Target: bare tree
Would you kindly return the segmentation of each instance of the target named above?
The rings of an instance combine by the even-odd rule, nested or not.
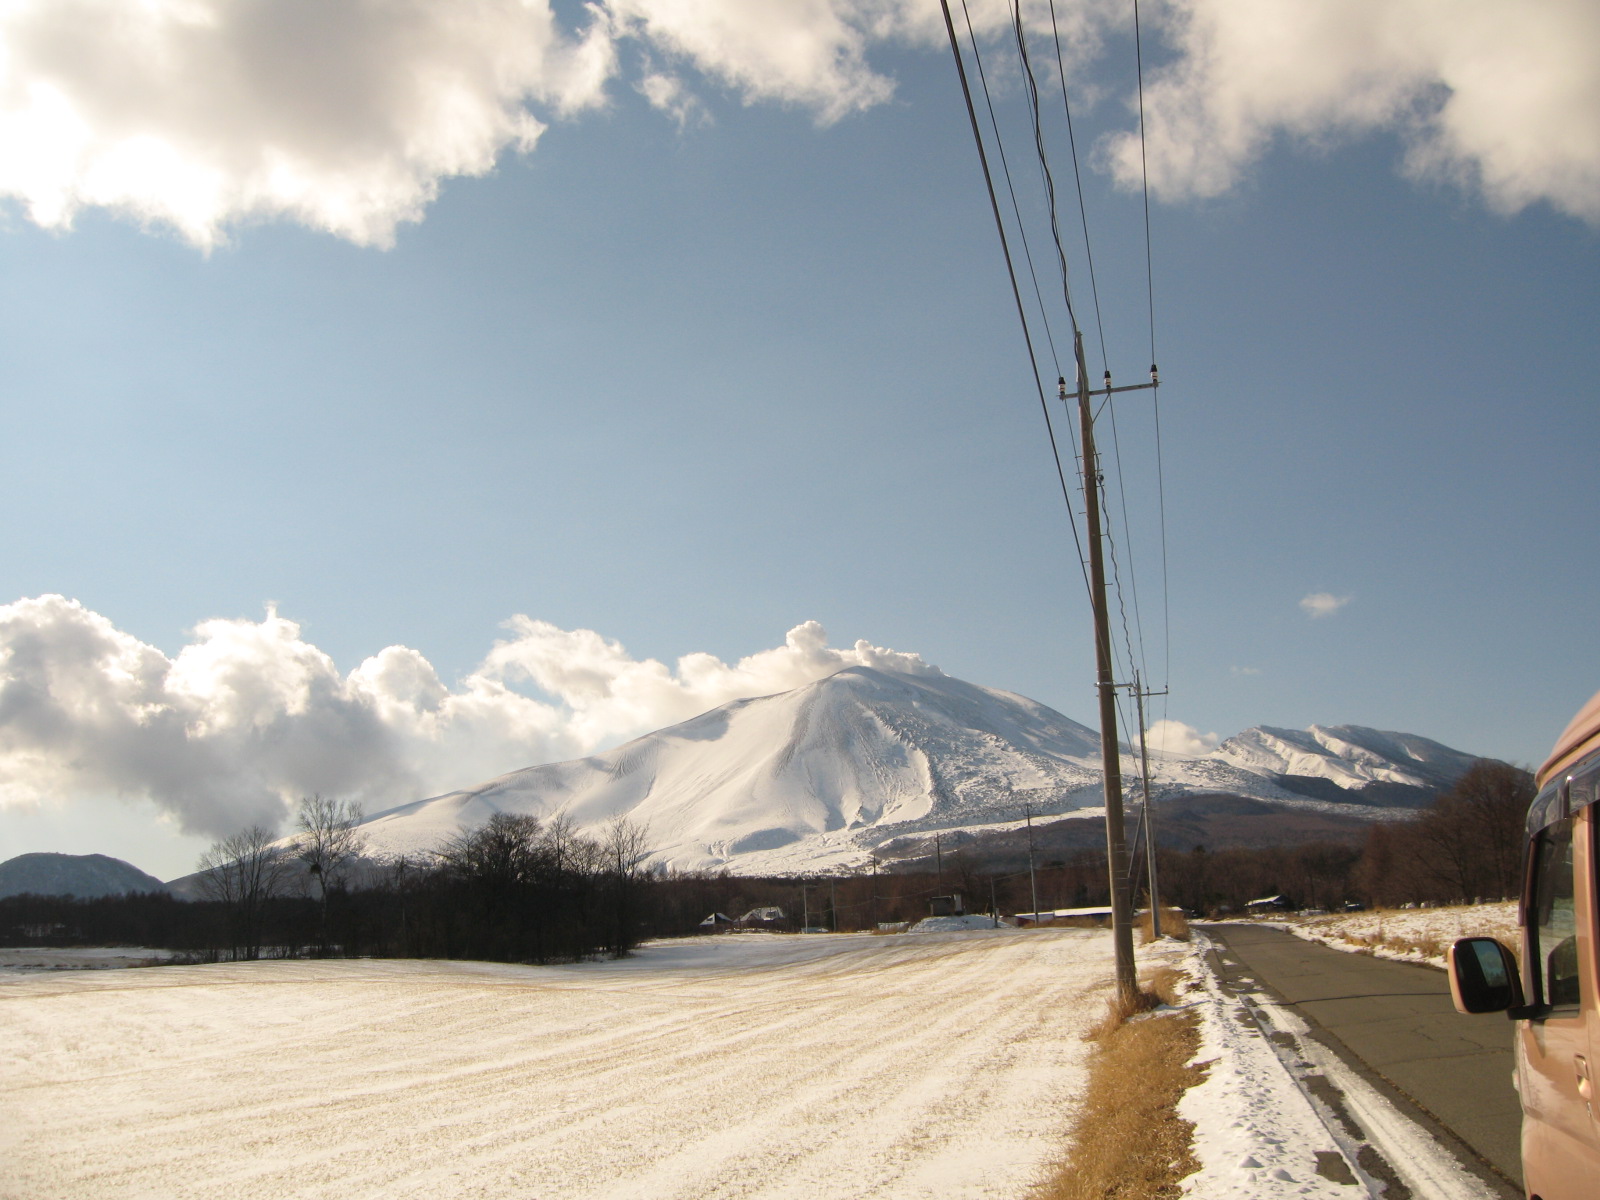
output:
[[[362,807],[349,801],[332,799],[317,794],[301,799],[296,821],[295,856],[306,865],[307,872],[318,881],[320,904],[319,951],[326,956],[328,950],[328,919],[329,889],[342,887],[346,870],[365,851],[366,839],[358,829],[365,816]]]
[[[609,886],[611,902],[609,949],[613,957],[622,958],[635,943],[635,929],[639,920],[640,893],[643,878],[642,865],[650,852],[646,827],[624,816],[618,816],[606,825],[600,842],[601,858]]]
[[[222,902],[228,911],[233,957],[253,960],[260,957],[266,902],[281,889],[286,873],[286,855],[269,830],[257,825],[215,843],[199,860],[199,888],[207,898]]]
[[[1440,898],[1466,900],[1508,897],[1516,894],[1520,875],[1524,818],[1536,790],[1531,773],[1495,760],[1479,760],[1417,820],[1411,832],[1422,873],[1440,889]]]

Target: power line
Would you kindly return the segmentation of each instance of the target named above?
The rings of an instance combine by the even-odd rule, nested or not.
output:
[[[1001,135],[985,72],[968,11],[963,2],[964,17],[968,30],[972,56],[978,72],[994,137],[1024,254],[1054,367],[1059,376],[1060,365],[1028,240]]]
[[[1149,324],[1152,380],[1158,377],[1153,282],[1153,268],[1142,57],[1142,34],[1138,0],[1133,1],[1141,167],[1147,284],[1147,302]],[[1163,607],[1164,688],[1170,688],[1170,600],[1159,393],[1157,388],[1153,402],[1157,472]],[[1163,699],[1163,720],[1168,706]]]
[[[957,68],[970,124],[975,141],[1016,307],[1041,408],[1045,418],[1050,447],[1063,497],[1069,512],[1069,520],[1085,585],[1089,587],[1087,571],[1084,565],[1084,550],[1075,519],[1070,519],[1072,510],[1070,490],[1066,482],[1058,445],[1038,369],[1037,360],[995,191],[987,154],[984,147],[967,76],[950,12],[948,0],[940,0],[948,37]],[[963,0],[963,10],[970,28],[970,15]]]
[[[1054,0],[1050,0],[1053,39],[1069,140],[1069,147],[1073,168],[1087,263],[1090,276],[1092,298],[1096,316],[1097,334],[1102,354],[1103,368],[1109,364],[1100,309],[1091,242],[1088,231],[1078,155],[1076,151],[1075,137]],[[1020,30],[1020,0],[1015,0],[1018,26]],[[1035,94],[1035,107],[1037,111],[1037,98]]]

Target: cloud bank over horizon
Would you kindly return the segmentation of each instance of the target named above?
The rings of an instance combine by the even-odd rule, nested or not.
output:
[[[824,125],[891,101],[895,82],[871,60],[894,47],[945,53],[941,13],[925,0],[593,0],[572,24],[557,17],[550,0],[374,0],[358,5],[236,3],[231,0],[18,0],[0,9],[0,191],[41,227],[65,230],[84,209],[105,209],[211,249],[243,222],[286,219],[363,245],[390,246],[400,223],[419,221],[448,177],[487,175],[505,153],[531,153],[550,123],[606,108],[620,92],[636,91],[663,113],[663,130],[682,130],[706,112],[699,93],[723,90],[744,103],[799,107]],[[1316,145],[1375,132],[1396,132],[1406,145],[1405,172],[1474,189],[1506,214],[1540,202],[1593,224],[1600,220],[1600,10],[1586,0],[1526,0],[1511,21],[1493,0],[1442,6],[1428,0],[1158,0],[1152,6],[1146,98],[1150,176],[1156,195],[1177,202],[1235,189],[1278,140]],[[1127,5],[1095,0],[1057,10],[1071,74],[1129,33]],[[1140,153],[1130,112],[1096,157],[1125,186],[1137,184]],[[972,20],[982,38],[1009,38],[1011,10],[1005,0],[972,0]],[[1041,38],[1053,27],[1047,0],[1026,0],[1024,27]]]
[[[782,644],[728,664],[706,652],[684,655],[673,668],[655,659],[636,660],[618,643],[590,630],[568,630],[522,615],[512,618],[482,663],[451,688],[421,653],[390,645],[344,675],[322,650],[302,639],[299,625],[270,610],[264,620],[214,619],[196,625],[192,641],[171,658],[73,600],[47,594],[0,607],[0,808],[61,801],[83,793],[150,799],[186,833],[220,838],[254,822],[277,828],[298,797],[317,792],[355,799],[376,810],[531,765],[577,757],[690,717],[735,699],[790,690],[854,664],[919,674],[940,673],[920,657],[857,641],[851,649],[829,648],[826,630],[813,620],[792,628]]]

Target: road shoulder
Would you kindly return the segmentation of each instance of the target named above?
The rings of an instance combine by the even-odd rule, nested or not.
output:
[[[1359,959],[1352,967],[1365,976],[1371,960],[1322,947],[1262,926],[1213,926],[1205,930],[1208,964],[1220,983],[1276,1049],[1285,1067],[1312,1097],[1342,1142],[1346,1141],[1365,1172],[1386,1183],[1385,1197],[1457,1197],[1467,1185],[1483,1196],[1520,1200],[1520,1163],[1516,1161],[1515,1124],[1508,1131],[1504,1100],[1495,1095],[1485,1114],[1456,1115],[1459,1132],[1379,1067],[1387,1066],[1384,1037],[1403,1041],[1406,1035],[1386,1026],[1440,1017],[1436,995],[1444,989],[1420,974],[1426,968],[1402,967],[1418,976],[1397,976],[1398,982],[1378,989],[1365,977],[1354,988],[1338,975],[1341,959]],[[1324,975],[1284,978],[1262,950],[1262,937],[1282,939],[1315,954],[1328,956]],[[1501,1066],[1509,1078],[1509,1035],[1502,1064],[1495,1059],[1462,1061],[1454,1046],[1431,1044],[1418,1055],[1429,1066],[1447,1063],[1455,1070],[1480,1071],[1477,1090],[1493,1092]],[[1337,1012],[1347,1035],[1356,1011],[1370,1014],[1381,1035],[1367,1046],[1375,1067],[1317,1017],[1323,1010]],[[1402,1077],[1416,1078],[1415,1061],[1408,1061]],[[1450,1010],[1446,1021],[1471,1021]],[[1446,1023],[1453,1035],[1464,1028]]]

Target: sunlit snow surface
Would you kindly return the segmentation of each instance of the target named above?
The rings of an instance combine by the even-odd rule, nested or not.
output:
[[[1458,938],[1472,936],[1494,937],[1520,954],[1520,934],[1517,901],[1499,901],[1483,904],[1299,916],[1269,922],[1303,938],[1337,949],[1446,968],[1445,951]]]
[[[626,962],[543,968],[411,961],[286,962],[7,976],[0,985],[0,1196],[41,1200],[144,1197],[336,1197],[346,1200],[410,1197],[796,1197],[1016,1197],[1061,1146],[1088,1052],[1080,1033],[1099,1011],[1109,970],[1109,939],[1097,931],[994,931],[923,935],[733,935],[648,945]]]
[[[732,868],[743,874],[792,874],[862,866],[875,846],[924,841],[935,831],[1015,828],[1027,817],[1092,816],[1103,803],[1099,734],[1035,701],[945,676],[851,667],[787,693],[736,701],[588,758],[526,768],[469,788],[375,813],[363,828],[371,851],[422,854],[500,811],[566,817],[580,830],[599,835],[614,817],[626,816],[645,829],[654,865],[693,869]],[[1424,787],[1463,771],[1472,758],[1421,738],[1349,726],[1315,727],[1307,731],[1251,729],[1206,755],[1151,754],[1154,793],[1225,792],[1368,820],[1402,813],[1366,804],[1313,799],[1279,785],[1279,773],[1299,774],[1355,788],[1378,781]],[[1130,780],[1139,770],[1131,751],[1122,764]]]

